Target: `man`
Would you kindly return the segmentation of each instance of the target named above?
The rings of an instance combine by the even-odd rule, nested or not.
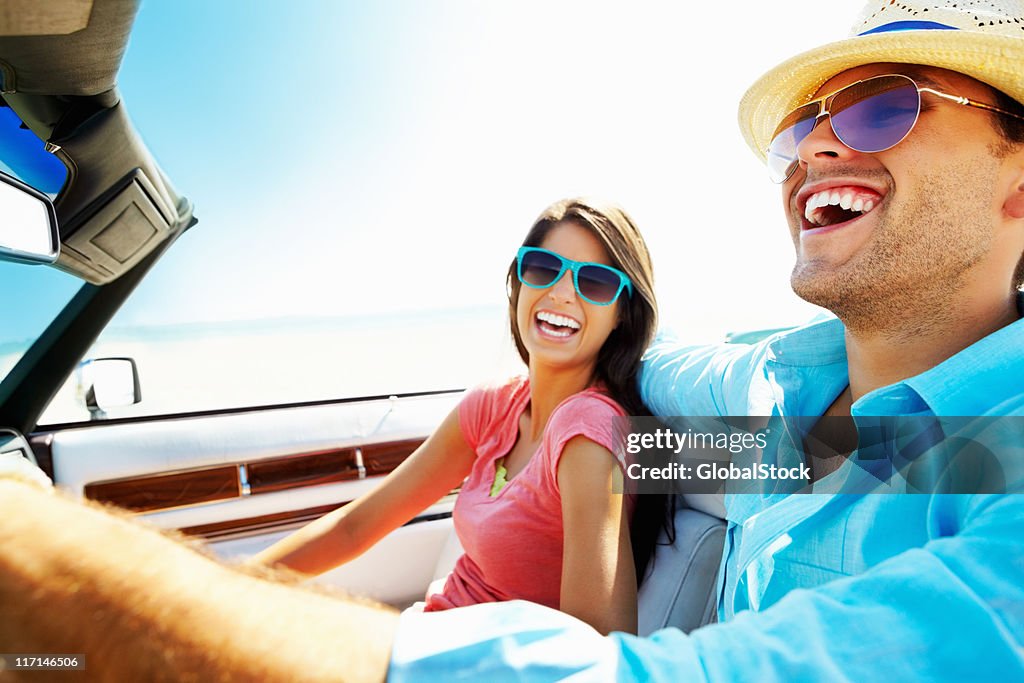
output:
[[[109,677],[372,678],[388,670],[392,680],[548,680],[576,675],[578,680],[1024,680],[1024,572],[1019,541],[1024,535],[1024,502],[1018,480],[1010,476],[1005,487],[1016,495],[887,495],[731,496],[727,501],[728,531],[719,588],[719,623],[685,635],[670,628],[645,640],[617,633],[605,638],[569,616],[526,603],[483,605],[436,614],[404,616],[399,624],[392,615],[232,573],[176,545],[111,517],[0,478],[0,606],[0,641],[7,651],[87,651],[90,671],[109,671]],[[680,349],[663,340],[652,349],[640,380],[645,398],[657,414],[824,416],[1024,415],[1024,325],[1017,302],[1024,237],[1024,3],[1005,0],[943,4],[873,0],[855,37],[793,58],[753,85],[741,104],[741,123],[748,141],[780,183],[797,257],[792,280],[797,294],[833,310],[839,319],[785,333],[758,345]],[[849,473],[849,465],[815,470],[816,485]],[[813,108],[790,112],[825,95]],[[94,627],[81,626],[83,608]],[[141,596],[127,608],[125,594]]]

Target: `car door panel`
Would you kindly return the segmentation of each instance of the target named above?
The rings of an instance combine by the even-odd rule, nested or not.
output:
[[[41,461],[50,461],[55,482],[70,494],[119,505],[161,528],[175,529],[206,543],[220,557],[236,560],[256,552],[313,519],[362,495],[410,454],[458,403],[458,391],[429,395],[134,420],[44,429],[31,437]],[[397,605],[420,598],[433,575],[442,548],[451,532],[450,515],[455,496],[448,496],[405,526],[393,532],[362,557],[317,579],[324,582]]]

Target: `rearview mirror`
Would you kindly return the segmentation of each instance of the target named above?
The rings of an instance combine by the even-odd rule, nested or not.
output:
[[[22,182],[0,172],[0,259],[30,263],[54,263],[59,255],[59,237],[56,214],[52,204],[47,196]]]

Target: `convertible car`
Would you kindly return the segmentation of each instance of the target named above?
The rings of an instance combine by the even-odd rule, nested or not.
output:
[[[117,79],[139,9],[137,0],[57,0],[43,4],[19,3],[22,9],[0,15],[0,212],[0,294],[6,330],[0,340],[0,451],[31,459],[69,494],[127,508],[151,524],[177,530],[231,562],[261,549],[305,523],[357,497],[409,455],[459,399],[463,381],[431,389],[405,384],[298,401],[292,386],[311,385],[332,370],[320,361],[297,365],[272,393],[255,396],[248,405],[218,405],[207,400],[210,387],[199,385],[168,400],[160,386],[167,375],[202,377],[211,364],[232,362],[252,342],[236,329],[220,330],[213,342],[231,350],[211,360],[197,350],[215,336],[213,323],[160,332],[177,352],[159,367],[146,357],[148,346],[116,324],[116,315],[146,279],[156,277],[162,295],[171,297],[177,281],[157,263],[180,247],[222,249],[221,226],[198,220],[204,208],[159,165],[134,125]],[[356,560],[317,579],[400,607],[421,598],[428,584],[446,572],[460,551],[450,521],[455,490]],[[682,505],[675,544],[663,546],[639,597],[642,633],[670,624],[692,629],[712,619],[713,589],[723,535],[722,521]],[[360,358],[336,355],[336,364],[387,364],[389,352],[357,326],[306,330],[288,342],[296,321],[283,319],[271,333],[277,352],[301,359],[305,345],[326,335],[332,343],[349,338],[362,347]],[[259,351],[248,374],[266,386],[276,360]],[[211,289],[224,284],[210,273],[192,272],[174,276],[203,279]],[[442,323],[456,329],[460,323],[446,318]],[[245,249],[273,249],[256,243]]]

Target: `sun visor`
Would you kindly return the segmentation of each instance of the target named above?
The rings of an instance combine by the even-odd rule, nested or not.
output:
[[[92,0],[62,0],[41,3],[37,0],[5,0],[0,9],[0,35],[15,36],[65,35],[82,30],[87,26],[92,8]]]
[[[63,249],[56,266],[95,284],[105,284],[117,279],[192,222],[190,203],[178,196],[132,125],[115,83],[139,4],[137,0],[0,0],[0,75],[4,102],[68,169],[68,179],[54,201]]]
[[[158,245],[170,236],[177,223],[176,213],[163,204],[153,184],[141,168],[136,168],[83,213],[87,218],[79,224],[68,226],[69,236],[64,239],[59,265],[96,284],[105,284],[132,267]]]
[[[59,152],[68,158],[71,165],[89,169],[89,173],[77,173],[55,203],[60,226],[62,250],[57,266],[96,284],[105,284],[119,277],[179,230],[184,220],[180,200],[129,121],[122,103],[111,109],[90,119]]]
[[[3,82],[0,86],[4,92],[74,96],[91,96],[113,89],[139,4],[137,0],[22,0],[5,0],[0,7],[0,54],[4,55],[0,68]]]

